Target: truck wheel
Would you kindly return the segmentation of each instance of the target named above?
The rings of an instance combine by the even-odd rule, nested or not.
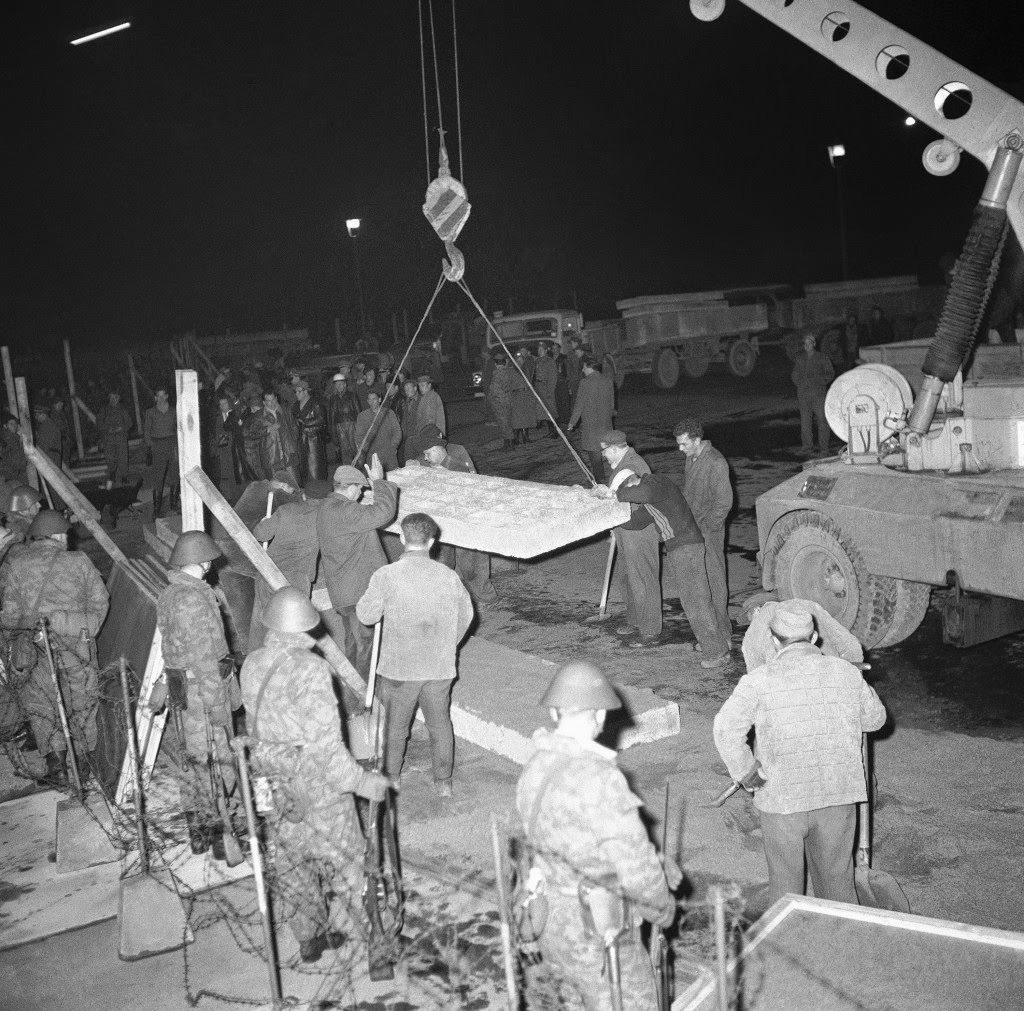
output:
[[[853,633],[866,649],[875,647],[891,628],[896,610],[898,580],[869,574],[854,543],[846,537],[833,519],[815,511],[803,511],[782,520],[772,535],[768,554],[773,560],[773,574],[780,599],[800,598],[816,601]]]
[[[690,379],[698,379],[704,376],[710,367],[711,357],[707,347],[704,343],[691,343],[683,346],[680,356],[680,362],[683,373]]]
[[[680,360],[674,351],[666,347],[656,352],[652,364],[652,379],[655,386],[660,389],[666,390],[674,388],[678,383],[680,367]]]
[[[932,588],[931,584],[899,579],[895,579],[896,587],[896,603],[889,628],[877,643],[875,648],[883,648],[898,644],[914,633],[924,620],[929,606]]]
[[[752,344],[747,339],[740,339],[731,343],[728,350],[727,363],[730,372],[740,378],[746,378],[753,372],[757,359],[757,353]]]

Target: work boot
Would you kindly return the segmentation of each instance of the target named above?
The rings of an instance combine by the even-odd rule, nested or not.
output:
[[[300,942],[299,950],[300,958],[304,963],[312,963],[317,962],[323,953],[327,946],[327,940],[324,935],[318,934],[311,938]]]
[[[199,812],[193,811],[186,811],[185,816],[188,829],[190,847],[193,854],[200,855],[210,849],[212,840],[210,827],[204,822]]]
[[[57,789],[66,789],[68,785],[68,778],[65,766],[64,753],[50,752],[45,757],[46,762],[45,783]]]

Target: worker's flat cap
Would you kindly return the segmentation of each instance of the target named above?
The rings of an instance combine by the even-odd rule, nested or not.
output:
[[[601,437],[601,442],[602,446],[628,446],[628,439],[626,434],[619,430],[608,430]]]
[[[814,620],[812,615],[803,604],[793,600],[779,602],[770,620],[770,626],[773,632],[780,638],[791,639],[806,638],[810,636],[814,629]]]
[[[365,474],[353,466],[347,465],[342,465],[337,468],[333,475],[333,479],[335,487],[347,487],[353,485],[358,485],[364,487],[369,486],[369,481]]]

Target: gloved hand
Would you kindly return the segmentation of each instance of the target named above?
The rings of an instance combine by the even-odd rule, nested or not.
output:
[[[208,719],[210,724],[215,727],[228,727],[230,723],[230,714],[225,706],[208,709]]]
[[[372,772],[364,772],[356,791],[357,794],[373,802],[382,802],[386,798],[387,792],[391,785],[390,780],[382,773]]]
[[[159,713],[167,703],[168,693],[166,682],[160,681],[153,686],[147,704],[148,710],[153,714]]]
[[[184,669],[171,668],[169,667],[164,669],[167,688],[167,704],[169,708],[182,711],[188,708],[187,700],[188,696],[186,673]]]
[[[662,864],[668,886],[670,891],[674,891],[681,883],[683,879],[683,874],[680,868],[674,859],[664,854],[660,854],[659,858]]]

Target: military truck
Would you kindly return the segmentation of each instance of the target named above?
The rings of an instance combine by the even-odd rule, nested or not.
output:
[[[983,163],[989,174],[948,288],[934,335],[913,369],[872,360],[838,377],[827,394],[826,415],[831,429],[847,444],[839,457],[807,464],[801,473],[756,499],[763,587],[782,598],[801,597],[819,601],[870,649],[892,645],[908,637],[922,622],[934,587],[950,588],[943,609],[945,642],[964,647],[1024,628],[1024,380],[983,369],[972,375],[972,353],[1009,229],[1024,238],[1024,104],[854,2],[847,2],[840,14],[824,0],[780,3],[775,0],[740,0],[901,107],[942,136],[924,149],[923,164],[932,174],[943,176],[954,171],[964,150]],[[721,14],[725,0],[691,0],[691,11],[703,21]],[[975,361],[988,361],[982,349]]]

